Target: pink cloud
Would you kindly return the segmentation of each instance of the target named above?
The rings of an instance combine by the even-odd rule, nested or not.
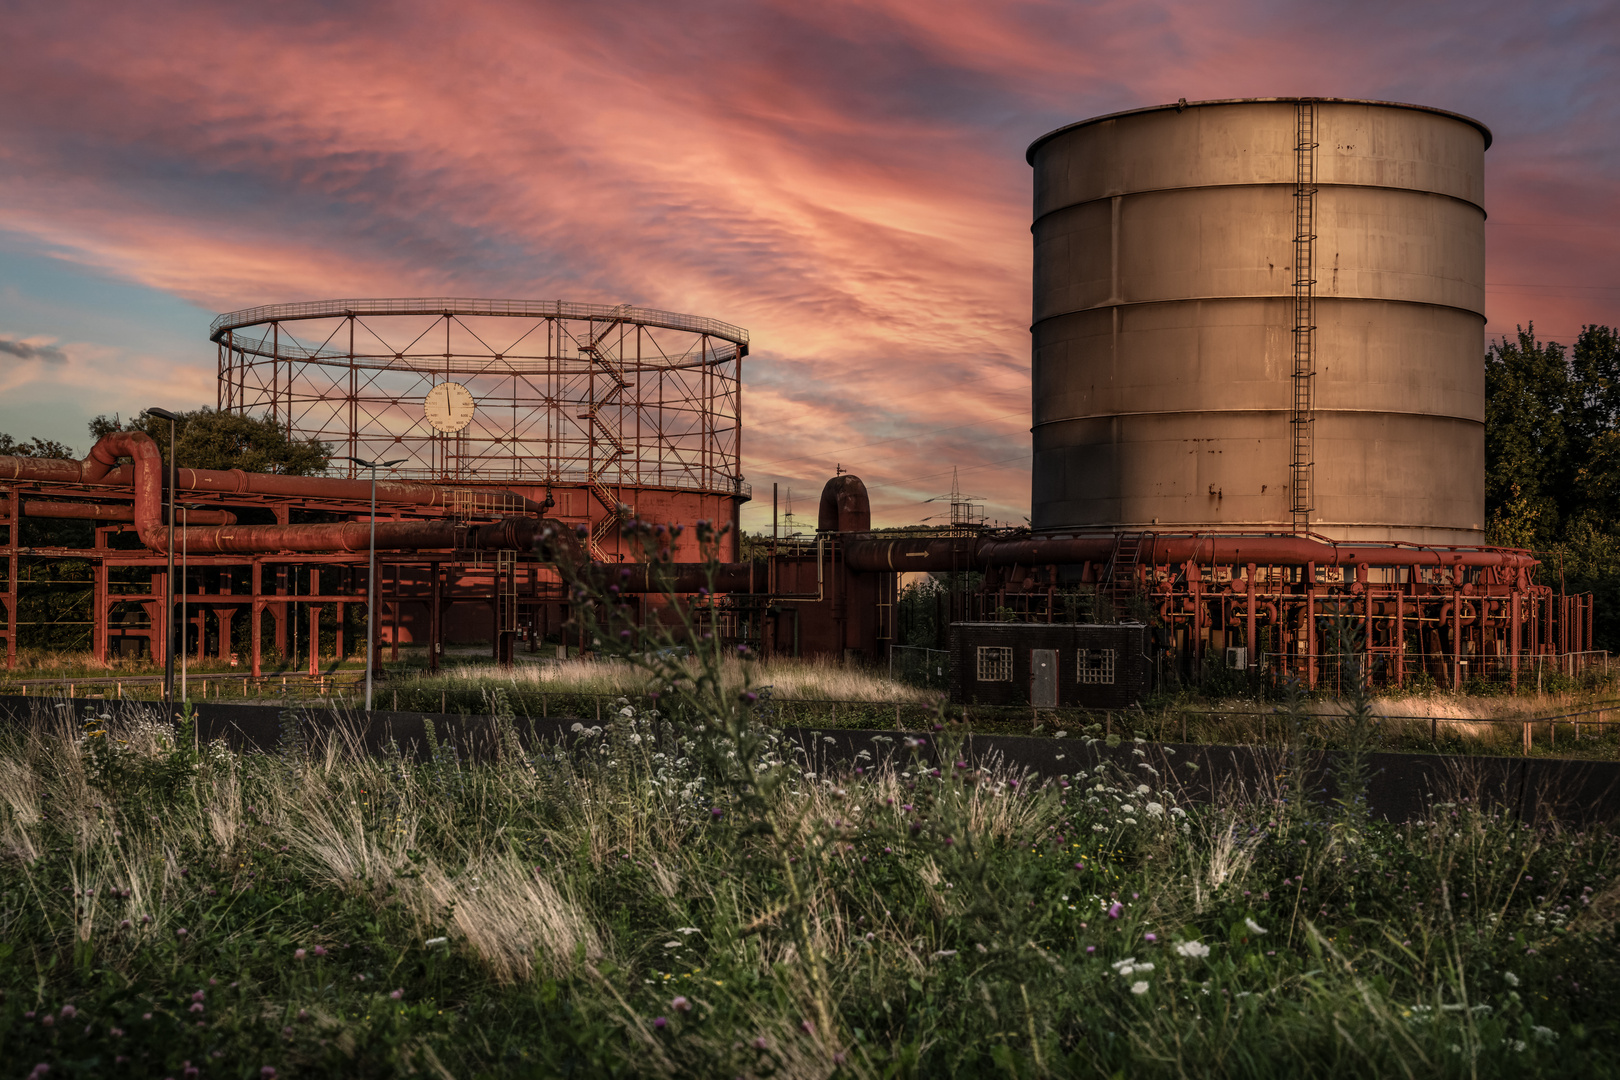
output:
[[[864,474],[883,520],[909,520],[964,467],[999,517],[1018,521],[1027,509],[1029,182],[1022,147],[1047,129],[1088,115],[1176,99],[1304,93],[1414,100],[1477,115],[1498,130],[1490,168],[1491,333],[1529,321],[1567,336],[1585,322],[1620,323],[1615,233],[1620,156],[1592,134],[1615,129],[1614,66],[1593,62],[1620,37],[1611,5],[1578,4],[1532,13],[1515,4],[1405,6],[1033,2],[992,5],[936,0],[848,0],[810,7],[779,2],[277,6],[250,11],[205,4],[59,5],[8,14],[15,48],[0,80],[0,228],[91,270],[148,285],[211,310],[326,296],[440,293],[633,302],[715,316],[750,328],[755,344],[745,394],[745,466],[760,492],[775,478],[809,499],[837,461]],[[199,327],[196,361],[212,363]]]

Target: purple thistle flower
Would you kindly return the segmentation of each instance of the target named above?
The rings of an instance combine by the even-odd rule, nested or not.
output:
[[[69,1020],[74,1018],[77,1014],[76,1007],[70,1004],[65,1004],[60,1011],[60,1018],[64,1020]]]
[[[260,1075],[265,1080],[274,1080],[277,1075],[277,1070],[272,1066],[266,1065],[261,1068]]]
[[[1154,943],[1157,941],[1157,937],[1155,933],[1149,932],[1144,935],[1144,940],[1149,943]]]
[[[390,994],[390,999],[397,1001],[402,999],[403,995],[403,988],[394,990]]]
[[[710,810],[712,818],[717,820],[723,817],[723,811],[720,807],[715,807]]]
[[[662,1029],[666,1027],[668,1023],[667,1018],[663,1016],[658,1016],[653,1019],[653,1026],[658,1029]]]
[[[294,953],[294,959],[299,961],[304,960],[307,954],[305,948],[297,948]]]
[[[1109,908],[1107,912],[1108,917],[1112,919],[1117,919],[1121,917],[1123,913],[1123,905],[1116,900]]]
[[[329,952],[322,946],[318,945],[313,948],[313,954],[317,957],[325,957]]]
[[[671,1002],[671,1008],[679,1012],[689,1012],[692,1007],[688,999],[684,996],[676,996]]]

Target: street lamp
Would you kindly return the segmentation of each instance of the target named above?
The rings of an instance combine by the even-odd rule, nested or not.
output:
[[[369,714],[372,708],[373,654],[377,628],[376,603],[376,555],[375,536],[376,514],[376,471],[380,468],[389,468],[403,463],[409,459],[398,459],[382,462],[373,462],[349,456],[346,460],[371,471],[371,501],[368,588],[368,613],[366,671],[366,693],[365,710]]]
[[[188,592],[186,585],[188,575],[187,566],[187,547],[188,533],[186,528],[189,524],[189,510],[204,508],[183,503],[179,508],[182,515],[181,546],[181,555],[180,620],[181,625],[180,646],[180,696],[182,701],[188,701],[187,684],[187,673],[189,624],[187,608]],[[202,649],[202,628],[200,628],[199,651]]]
[[[169,422],[170,434],[168,492],[168,517],[167,570],[164,602],[166,650],[164,680],[164,696],[167,706],[172,708],[174,699],[174,628],[173,624],[175,499],[176,471],[175,450],[176,428],[181,417],[170,411],[155,407],[146,409],[147,414]]]

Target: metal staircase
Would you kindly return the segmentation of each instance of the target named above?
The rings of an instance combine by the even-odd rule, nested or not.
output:
[[[1106,572],[1106,593],[1117,612],[1122,612],[1138,588],[1138,568],[1142,544],[1148,534],[1142,533],[1116,534],[1116,544]]]
[[[587,486],[605,514],[594,523],[586,542],[591,559],[605,562],[607,557],[603,542],[617,525],[620,505],[602,479],[608,468],[624,456],[627,450],[618,434],[609,424],[605,411],[630,384],[615,357],[601,348],[602,343],[622,319],[610,316],[602,321],[599,329],[593,320],[591,336],[578,344],[579,352],[590,360],[593,370],[599,368],[608,378],[607,391],[599,398],[594,396],[595,382],[592,378],[593,396],[585,411],[577,416],[585,422],[594,444],[598,435],[612,451],[600,457],[593,454],[592,465],[587,478]],[[630,305],[621,305],[613,310],[614,316],[631,311]]]

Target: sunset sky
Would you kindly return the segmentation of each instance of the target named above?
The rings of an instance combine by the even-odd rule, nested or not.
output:
[[[1403,100],[1471,115],[1495,132],[1487,163],[1488,336],[1534,321],[1540,336],[1568,343],[1585,323],[1620,324],[1620,3],[1563,3],[1007,2],[931,0],[530,3],[0,3],[0,432],[58,439],[86,451],[91,415],[215,404],[215,355],[206,330],[214,313],[265,303],[344,297],[455,296],[623,302],[714,317],[749,328],[754,346],[745,366],[745,472],[758,495],[743,523],[769,527],[771,481],[790,487],[803,516],[838,463],[872,488],[877,524],[908,524],[938,513],[954,467],[995,518],[1021,523],[1028,511],[1030,176],[1023,150],[1044,131],[1088,116],[1184,99],[1307,95]]]

